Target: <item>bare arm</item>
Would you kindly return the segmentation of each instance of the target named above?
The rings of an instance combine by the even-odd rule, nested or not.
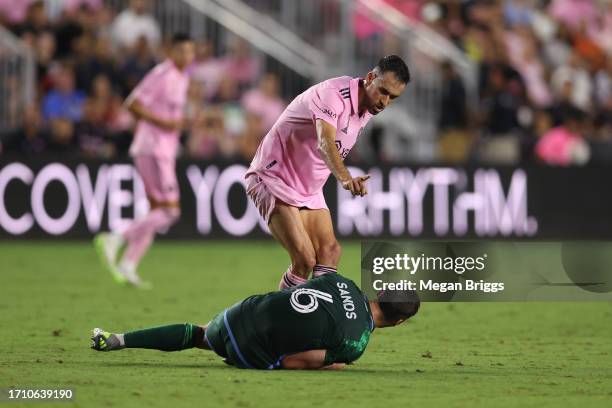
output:
[[[290,355],[284,358],[281,363],[281,367],[284,369],[302,370],[327,369],[338,370],[344,368],[346,364],[340,363],[336,363],[325,366],[325,360],[326,350],[312,350]]]
[[[336,129],[332,125],[321,119],[316,119],[316,125],[317,139],[318,141],[317,148],[321,156],[332,173],[342,185],[345,190],[350,190],[353,195],[364,195],[368,193],[364,182],[370,177],[368,175],[353,178],[344,164],[339,152],[335,144]]]
[[[341,182],[347,181],[352,178],[341,157],[336,147],[335,142],[336,129],[332,125],[321,119],[316,119],[316,128],[318,143],[317,148],[323,159],[336,179]]]
[[[130,99],[126,100],[125,105],[128,110],[139,120],[144,120],[151,123],[156,126],[168,130],[181,130],[183,125],[181,121],[164,120],[152,112],[148,109],[139,101],[135,97]]]

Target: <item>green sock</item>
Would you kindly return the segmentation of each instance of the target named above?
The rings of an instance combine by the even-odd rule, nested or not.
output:
[[[178,351],[195,347],[197,336],[203,336],[203,330],[199,326],[186,323],[183,324],[175,324],[139,330],[125,333],[124,338],[126,348],[135,348],[154,349],[164,351]]]

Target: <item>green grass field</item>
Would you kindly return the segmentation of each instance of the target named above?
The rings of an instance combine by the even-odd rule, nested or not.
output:
[[[396,329],[376,329],[366,353],[356,364],[340,372],[268,372],[234,369],[209,352],[194,349],[174,354],[139,349],[99,354],[89,349],[89,329],[99,326],[115,332],[173,322],[206,323],[217,311],[248,295],[273,289],[289,261],[282,249],[272,242],[223,242],[157,243],[140,267],[143,277],[154,282],[156,288],[150,293],[117,286],[98,264],[94,250],[88,243],[0,242],[0,386],[73,388],[76,399],[69,406],[130,407],[134,406],[287,407],[401,406],[436,407],[528,407],[612,407],[612,303],[425,303],[415,319]],[[350,278],[359,279],[359,244],[345,244],[341,269]]]

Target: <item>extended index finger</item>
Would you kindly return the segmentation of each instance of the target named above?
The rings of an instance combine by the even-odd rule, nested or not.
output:
[[[369,174],[365,174],[367,175],[361,176],[358,178],[362,181],[365,181],[369,179],[370,179],[371,176]]]

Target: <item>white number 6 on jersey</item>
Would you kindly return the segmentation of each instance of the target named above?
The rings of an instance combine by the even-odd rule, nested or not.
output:
[[[290,299],[290,302],[293,309],[300,313],[310,313],[316,310],[319,304],[317,299],[320,299],[330,303],[333,303],[332,295],[318,290],[306,288],[301,288],[294,291],[293,292]],[[305,304],[300,302],[300,296],[308,298],[308,303]]]

